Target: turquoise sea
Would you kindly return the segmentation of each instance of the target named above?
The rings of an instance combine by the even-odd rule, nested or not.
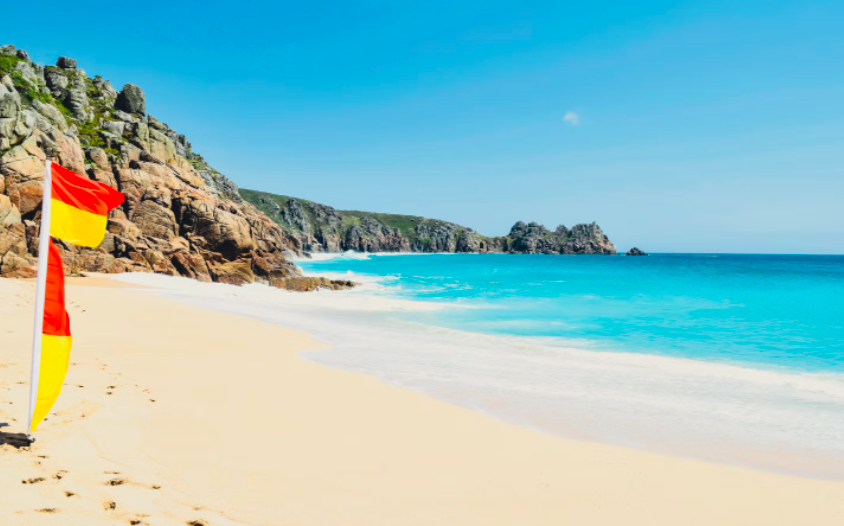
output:
[[[451,303],[475,308],[436,311],[423,316],[413,314],[417,320],[444,327],[482,333],[567,339],[592,350],[650,354],[736,364],[752,367],[793,369],[797,371],[844,372],[844,256],[741,255],[729,254],[654,254],[646,257],[515,255],[407,255],[400,257],[373,257],[350,254],[343,257],[300,261],[300,266],[311,273],[347,273],[370,278],[382,278],[383,294],[422,301]]]
[[[356,280],[363,285],[353,290],[292,293],[257,284],[239,287],[151,275],[127,275],[121,278],[157,288],[169,297],[306,331],[327,344],[325,349],[303,353],[305,359],[375,377],[505,421],[564,438],[593,441],[780,472],[844,479],[844,257],[710,254],[657,254],[646,257],[509,255],[381,255],[348,253],[320,254],[296,262],[309,274]]]

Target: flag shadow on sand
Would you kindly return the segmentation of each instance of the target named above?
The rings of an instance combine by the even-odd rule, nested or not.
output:
[[[26,448],[30,446],[30,441],[25,433],[11,433],[3,431],[1,428],[8,427],[9,423],[0,423],[0,446],[9,445],[16,449]]]

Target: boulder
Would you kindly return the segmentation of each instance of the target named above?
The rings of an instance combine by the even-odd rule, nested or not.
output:
[[[0,258],[10,251],[20,256],[25,256],[28,251],[28,247],[25,226],[21,223],[17,223],[0,228]]]
[[[40,207],[43,195],[44,184],[42,176],[42,180],[33,180],[15,184],[10,186],[8,193],[11,202],[19,209],[21,214],[27,214],[35,210]]]
[[[144,199],[135,210],[132,217],[132,220],[144,235],[168,241],[177,237],[177,225],[173,211],[166,205],[160,201],[165,199],[169,204],[169,197],[164,197],[166,194],[159,190],[151,190],[144,197]]]
[[[43,182],[44,164],[42,159],[29,153],[23,146],[19,145],[14,147],[3,155],[0,159],[0,173],[5,179],[5,186],[0,182],[0,188],[19,182],[41,178]]]
[[[86,250],[75,257],[73,263],[76,269],[91,272],[101,272],[110,273],[116,259],[113,255],[107,253],[91,250]]]
[[[95,78],[92,83],[97,93],[97,98],[104,100],[107,106],[113,106],[114,101],[118,97],[118,93],[114,88],[110,82],[101,78]]]
[[[220,262],[213,262],[209,264],[212,273],[216,281],[234,285],[242,285],[254,282],[255,277],[251,269],[251,262],[247,259],[239,259],[234,261]]]
[[[85,155],[78,138],[72,134],[63,132],[59,130],[54,130],[44,135],[45,143],[50,143],[54,144],[58,151],[58,158],[54,160],[64,167],[76,173],[81,174],[85,174]]]
[[[51,68],[45,70],[44,75],[46,85],[49,89],[54,98],[64,99],[68,87],[70,82],[66,74],[59,70]]]
[[[230,199],[235,202],[242,202],[242,198],[240,195],[239,190],[236,184],[225,176],[216,170],[209,169],[207,170],[198,170],[198,173],[212,193],[218,196]]]
[[[37,87],[43,79],[33,67],[31,63],[27,62],[18,62],[14,67],[14,71],[27,82],[29,83],[31,88]]]
[[[19,95],[15,89],[10,91],[4,88],[4,93],[0,94],[0,118],[6,118],[17,119],[19,113],[21,108],[21,100]]]
[[[77,65],[77,60],[63,56],[58,58],[57,65],[58,67],[64,69],[76,69]]]
[[[49,120],[51,124],[55,125],[60,130],[66,130],[68,127],[66,118],[54,105],[46,104],[36,99],[32,104],[36,111],[37,111]]]
[[[115,250],[119,252],[124,252],[128,253],[133,251],[125,244],[137,239],[141,234],[140,230],[136,224],[124,218],[109,218],[107,225],[107,230],[116,236],[115,243]]]
[[[272,286],[295,292],[306,292],[315,291],[320,289],[333,290],[342,290],[352,288],[358,284],[350,281],[338,280],[331,280],[327,278],[319,277],[289,277],[287,278],[282,278],[271,281]]]
[[[0,194],[0,226],[4,227],[21,222],[21,217],[19,209],[13,204],[8,196]]]
[[[51,131],[54,126],[48,119],[30,107],[22,107],[22,109],[19,118],[31,132],[37,130],[43,133]]]
[[[168,131],[169,127],[165,124],[157,120],[151,113],[148,117],[148,123],[151,128],[164,132]]]
[[[0,262],[0,276],[8,278],[33,278],[37,276],[37,271],[31,262],[24,258],[10,251],[5,254]]]
[[[115,178],[113,172],[109,170],[105,170],[93,167],[88,170],[88,174],[91,179],[111,187],[115,189],[119,189]]]
[[[628,256],[647,256],[648,254],[636,247],[632,247],[625,255]]]
[[[92,147],[85,150],[87,158],[100,167],[109,167],[109,161],[108,156],[106,152],[100,148],[96,147]]]
[[[74,88],[69,89],[65,98],[65,103],[67,107],[77,119],[84,121],[89,121],[89,101],[85,90],[74,87]]]
[[[218,206],[212,201],[202,200],[204,201],[191,201],[184,211],[182,219],[183,229],[201,237],[205,240],[207,249],[222,254],[227,260],[235,260],[240,255],[254,249],[254,244],[249,223],[241,216]]]
[[[175,159],[177,155],[175,145],[172,139],[160,131],[153,129],[149,129],[149,139],[150,153],[159,160],[168,161]]]
[[[126,84],[118,96],[116,103],[116,107],[131,114],[145,115],[145,96],[143,90],[139,87],[133,84]]]
[[[189,277],[204,282],[211,282],[212,280],[209,270],[204,258],[199,254],[192,254],[184,250],[174,252],[170,256],[170,260],[175,269],[183,276]]]
[[[102,124],[102,128],[107,131],[112,133],[118,137],[122,137],[124,133],[125,126],[125,122],[119,121],[103,120]]]
[[[111,116],[114,118],[125,122],[136,123],[140,122],[140,119],[136,116],[125,112],[121,110],[116,110]]]

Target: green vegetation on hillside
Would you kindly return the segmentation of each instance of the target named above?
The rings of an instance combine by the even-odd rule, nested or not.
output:
[[[338,212],[344,215],[359,218],[370,217],[389,227],[397,228],[404,236],[410,238],[416,236],[416,226],[426,221],[431,221],[419,216],[378,213],[360,211],[340,210]]]
[[[420,227],[432,232],[444,228],[451,229],[458,237],[469,229],[445,221],[418,216],[369,212],[354,210],[338,210],[308,200],[245,189],[239,189],[243,198],[254,205],[274,221],[293,232],[302,232],[302,224],[292,220],[288,204],[291,200],[298,201],[308,221],[310,228],[308,233],[314,233],[321,229],[333,226],[344,237],[351,227],[362,226],[364,220],[374,220],[382,225],[395,229],[413,245],[418,243],[427,246],[431,244],[431,239],[419,236]],[[337,220],[337,224],[331,225],[325,221],[330,221],[332,217]],[[482,236],[476,236],[480,239],[487,239]],[[283,210],[288,209],[286,216]],[[316,211],[320,211],[319,217]]]

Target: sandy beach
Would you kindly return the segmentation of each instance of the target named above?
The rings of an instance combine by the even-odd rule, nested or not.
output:
[[[0,279],[0,332],[3,351],[0,367],[0,510],[1,524],[71,525],[75,524],[368,526],[391,525],[715,525],[839,525],[844,517],[844,483],[789,476],[553,437],[381,382],[372,377],[310,363],[296,354],[323,346],[304,332],[184,304],[133,286],[99,277],[68,279],[67,295],[74,337],[71,365],[62,396],[39,430],[34,446],[22,448],[29,372],[34,282]]]

